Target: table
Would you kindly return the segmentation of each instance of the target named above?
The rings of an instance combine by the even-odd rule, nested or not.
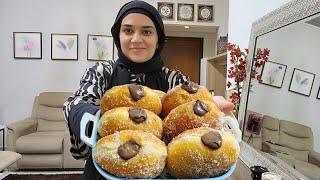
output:
[[[3,142],[2,140],[3,152],[5,149],[5,126],[4,125],[0,125],[0,131],[2,131],[2,132]]]
[[[228,179],[229,180],[250,180],[251,178],[251,172],[248,166],[239,158],[237,162],[235,171],[233,173]]]

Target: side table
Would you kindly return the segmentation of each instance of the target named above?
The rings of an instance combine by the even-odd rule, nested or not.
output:
[[[3,152],[5,149],[5,126],[0,124],[0,131],[2,131],[2,135],[3,141],[2,140]]]

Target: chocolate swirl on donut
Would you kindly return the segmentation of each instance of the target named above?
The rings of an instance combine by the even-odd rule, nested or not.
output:
[[[209,148],[214,150],[219,149],[222,145],[222,139],[221,135],[218,132],[212,131],[211,132],[204,134],[201,138],[202,143]]]
[[[134,108],[131,108],[128,110],[129,116],[130,119],[136,123],[140,123],[145,121],[147,118],[147,114],[145,110],[141,108],[137,107],[132,107]]]
[[[129,141],[119,146],[118,150],[118,154],[122,159],[126,160],[130,159],[134,157],[138,154],[140,150],[140,146],[136,141],[132,139],[132,140]]]
[[[181,86],[181,88],[192,94],[197,92],[199,88],[199,85],[191,81],[185,81]]]
[[[197,100],[193,107],[193,110],[196,115],[201,116],[205,115],[208,111],[208,109],[205,103],[199,100]]]
[[[133,100],[136,101],[140,100],[144,95],[144,90],[142,85],[132,84],[131,84],[128,86],[130,94]]]

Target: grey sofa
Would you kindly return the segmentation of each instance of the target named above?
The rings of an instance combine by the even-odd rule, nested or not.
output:
[[[62,108],[64,103],[71,93],[67,92],[44,92],[39,94],[39,96],[35,97],[31,117],[7,125],[8,133],[6,143],[8,150],[20,153],[23,157],[14,165],[10,168],[27,169],[48,169],[52,168],[54,169],[83,168],[84,164],[84,160],[75,160],[69,151],[71,145],[69,137],[69,132],[63,114]]]
[[[320,153],[314,151],[313,146],[314,142],[313,137],[313,133],[310,127],[300,124],[285,120],[281,120],[277,118],[267,115],[263,115],[262,122],[262,127],[260,135],[254,135],[252,143],[253,147],[260,150],[274,155],[279,157],[287,163],[309,178],[319,180],[320,178]],[[244,141],[248,140],[250,133],[245,131],[244,136]],[[247,126],[248,117],[250,113],[256,113],[252,111],[248,111],[245,123]]]

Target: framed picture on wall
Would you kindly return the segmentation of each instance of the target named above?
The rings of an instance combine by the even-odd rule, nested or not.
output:
[[[89,34],[87,40],[87,59],[90,60],[104,61],[113,59],[114,46],[112,45],[114,44],[112,36],[98,35],[93,35]]]
[[[174,3],[164,2],[158,2],[158,11],[161,16],[163,20],[174,20]]]
[[[261,74],[262,85],[263,84],[279,88],[283,87],[282,86],[286,71],[287,66],[286,65],[270,61],[266,61],[264,65]]]
[[[307,96],[310,96],[314,80],[316,74],[295,68],[294,69],[289,87],[289,91],[293,92]]]
[[[317,95],[317,99],[320,99],[320,85],[318,91]]]
[[[199,3],[198,8],[198,21],[201,22],[213,22],[214,20],[214,6],[212,5],[200,5]]]
[[[78,60],[78,34],[64,34],[52,33],[51,36],[51,59],[54,60]]]
[[[13,44],[14,58],[17,59],[42,59],[42,33],[40,32],[13,32]]]
[[[190,4],[178,3],[177,19],[180,21],[194,21],[194,4]]]

